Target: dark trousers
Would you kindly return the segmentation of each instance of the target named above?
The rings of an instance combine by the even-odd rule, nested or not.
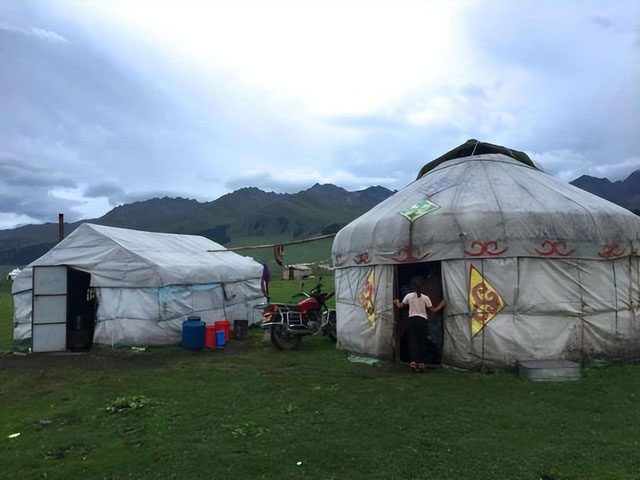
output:
[[[410,361],[420,363],[436,363],[437,350],[435,344],[428,338],[429,331],[428,320],[422,317],[416,316],[408,317],[409,328],[405,334],[409,336],[408,340]]]

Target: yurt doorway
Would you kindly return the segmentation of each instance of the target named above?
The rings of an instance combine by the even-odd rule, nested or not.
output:
[[[405,295],[411,291],[410,285],[412,277],[419,276],[424,280],[424,291],[436,306],[443,298],[441,267],[441,261],[434,262],[414,263],[397,265],[396,274],[396,280],[394,288],[395,298],[403,299]],[[443,312],[441,311],[434,315],[429,313],[429,337],[434,347],[432,362],[436,364],[441,364],[443,348],[444,331]],[[409,357],[407,328],[408,308],[396,312],[396,329],[395,333],[396,343],[396,359],[403,362],[409,362]]]
[[[92,347],[96,312],[95,290],[90,287],[91,274],[63,266],[35,266],[33,270],[32,348],[34,352],[48,352],[69,350],[76,351],[87,350]]]
[[[85,351],[91,349],[93,342],[93,337],[95,325],[96,311],[96,304],[95,289],[90,287],[91,276],[89,273],[69,268],[67,274],[68,287],[67,300],[67,349],[73,351]]]

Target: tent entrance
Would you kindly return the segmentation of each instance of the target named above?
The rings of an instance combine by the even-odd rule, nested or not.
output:
[[[67,276],[67,349],[73,351],[83,351],[90,350],[92,346],[96,314],[96,308],[95,289],[90,287],[91,274],[68,267]]]
[[[424,291],[436,306],[443,298],[442,278],[440,261],[429,262],[402,264],[396,266],[394,292],[394,298],[403,299],[405,295],[411,291],[410,283],[413,277],[420,276],[424,281]],[[399,311],[395,309],[395,317],[396,360],[403,362],[409,362],[408,336],[407,331],[408,308]],[[444,326],[442,310],[435,315],[429,314],[429,338],[433,344],[431,362],[441,364],[444,340]]]
[[[96,312],[95,292],[90,286],[90,274],[64,266],[34,266],[33,271],[32,324],[32,347],[34,352],[49,352],[70,350],[75,351],[89,350],[92,346]]]

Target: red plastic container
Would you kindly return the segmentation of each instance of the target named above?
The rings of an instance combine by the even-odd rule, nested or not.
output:
[[[211,349],[216,347],[215,334],[216,329],[215,325],[210,325],[206,327],[205,334],[205,344],[206,348],[210,348]]]
[[[231,322],[225,319],[226,320],[221,320],[214,322],[215,330],[224,330],[225,334],[225,338],[227,342],[230,340],[231,336]]]

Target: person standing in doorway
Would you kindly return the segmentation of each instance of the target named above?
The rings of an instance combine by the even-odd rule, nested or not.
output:
[[[428,353],[428,346],[430,342],[428,335],[428,320],[427,309],[432,313],[436,313],[446,306],[444,299],[434,308],[429,297],[423,293],[423,281],[421,277],[413,277],[411,281],[411,292],[406,295],[401,302],[399,299],[394,299],[394,303],[397,308],[401,309],[408,305],[409,307],[409,317],[408,319],[409,327],[406,333],[409,337],[410,365],[411,370],[415,372],[423,372],[426,368]]]

